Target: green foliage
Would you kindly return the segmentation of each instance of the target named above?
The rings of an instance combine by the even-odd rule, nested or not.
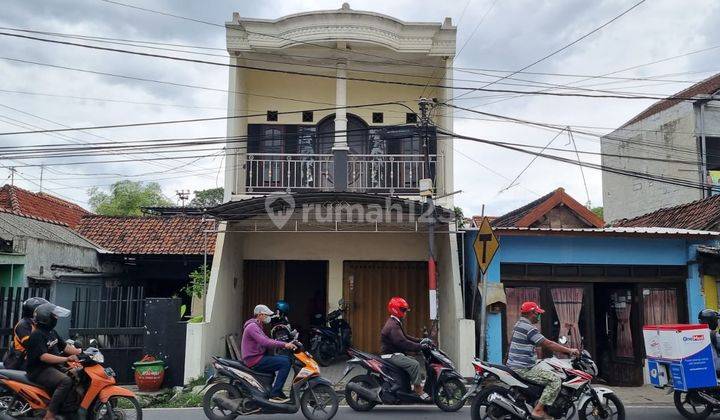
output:
[[[211,267],[206,265],[204,266],[200,266],[193,271],[189,274],[190,280],[186,286],[181,290],[190,298],[194,297],[201,298],[203,297],[203,293],[206,289],[207,284],[210,274]],[[207,275],[207,278],[204,278],[205,274]]]
[[[461,207],[455,206],[454,209],[455,219],[459,228],[461,228],[465,227],[465,219],[463,210]]]
[[[603,211],[604,210],[603,207],[595,207],[590,210],[599,217],[604,220]]]
[[[182,319],[185,315],[187,311],[187,306],[186,304],[182,304],[180,308],[180,318]]]
[[[91,188],[88,192],[90,197],[89,203],[94,212],[101,215],[112,216],[138,216],[142,214],[141,208],[152,206],[169,206],[174,204],[163,195],[160,185],[155,182],[146,183],[124,180],[113,183],[108,194],[97,187]]]
[[[200,315],[193,317],[188,320],[188,323],[202,323],[204,319],[205,318],[201,315]]]
[[[223,203],[224,188],[220,187],[216,188],[194,191],[194,198],[189,202],[190,206],[197,207],[204,207],[204,208],[216,206]]]

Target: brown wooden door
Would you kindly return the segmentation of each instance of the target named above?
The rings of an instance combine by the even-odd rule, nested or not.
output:
[[[428,292],[428,275],[426,262],[373,262],[345,261],[344,266],[344,297],[348,305],[348,321],[352,328],[353,346],[362,350],[375,353],[380,352],[380,331],[388,316],[387,303],[392,296],[402,296],[408,301],[411,307],[405,326],[407,333],[417,337],[421,336],[423,327],[430,327]]]
[[[264,304],[274,310],[276,302],[284,296],[284,261],[268,260],[245,260],[244,267],[243,320],[247,320],[253,316],[254,307],[259,304]]]

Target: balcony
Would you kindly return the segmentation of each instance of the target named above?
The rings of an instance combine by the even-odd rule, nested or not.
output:
[[[246,190],[248,194],[274,192],[329,191],[334,190],[333,176],[334,172],[334,160],[332,154],[267,154],[248,154],[246,166]],[[437,155],[430,155],[430,176],[425,173],[425,155],[373,154],[352,154],[348,156],[347,171],[348,191],[380,193],[395,195],[413,195],[418,193],[419,180],[427,177],[434,178],[438,160]]]

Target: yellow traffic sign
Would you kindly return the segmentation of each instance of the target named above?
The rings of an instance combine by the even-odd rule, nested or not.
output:
[[[499,242],[497,238],[494,234],[487,217],[483,217],[478,233],[473,245],[479,267],[483,274],[486,272],[493,258],[499,247]]]

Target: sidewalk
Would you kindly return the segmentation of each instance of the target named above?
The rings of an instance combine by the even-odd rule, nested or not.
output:
[[[610,387],[618,396],[625,406],[673,406],[673,393],[668,394],[666,390],[659,389],[646,385],[645,386],[635,387]]]

